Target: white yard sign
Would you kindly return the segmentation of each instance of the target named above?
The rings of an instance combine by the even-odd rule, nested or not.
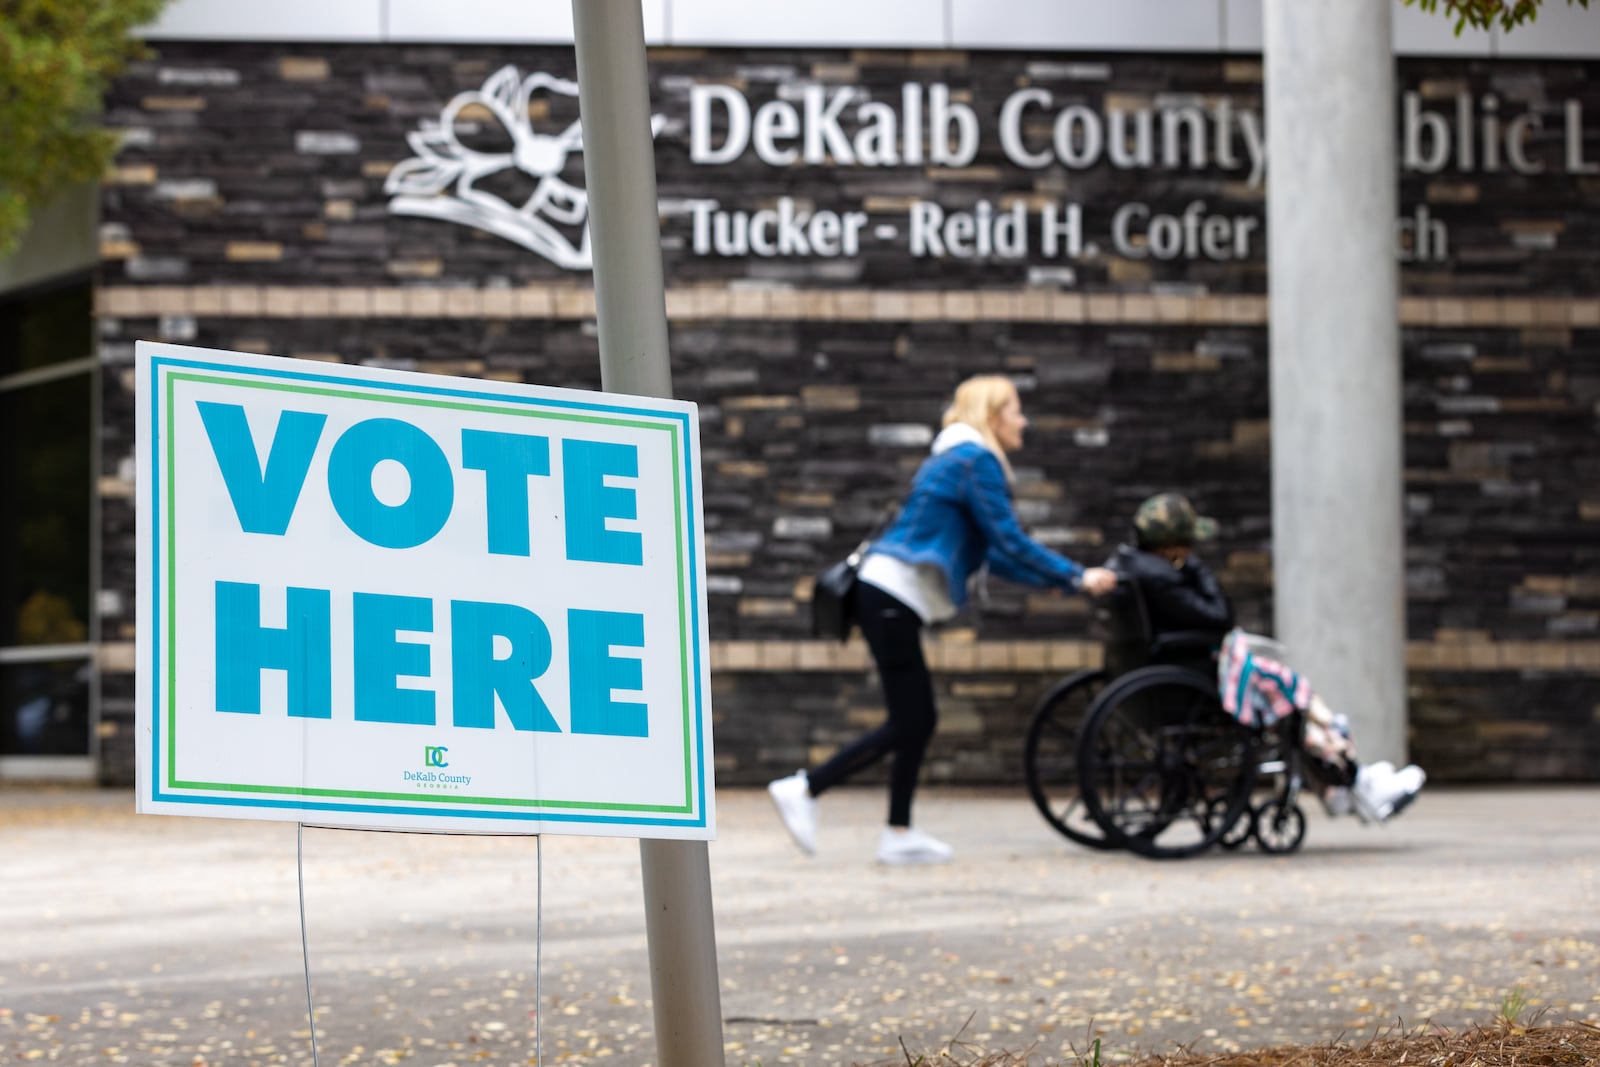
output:
[[[690,403],[325,364],[141,342],[137,349],[138,620],[137,715],[140,812],[274,819],[353,827],[711,839],[715,830],[697,409]]]

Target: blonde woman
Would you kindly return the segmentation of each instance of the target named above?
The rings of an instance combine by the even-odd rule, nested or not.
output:
[[[886,756],[891,756],[888,823],[878,839],[877,862],[894,865],[947,862],[953,852],[947,844],[911,826],[911,807],[922,759],[937,723],[934,690],[920,641],[922,627],[951,619],[966,602],[968,579],[984,564],[997,576],[1033,586],[1103,594],[1116,584],[1111,570],[1085,567],[1035,542],[1023,531],[1012,502],[1009,454],[1021,448],[1027,424],[1014,383],[1003,376],[971,377],[957,388],[929,457],[919,470],[896,520],[868,551],[859,573],[854,613],[879,669],[888,721],[845,747],[821,766],[770,783],[769,792],[794,842],[808,854],[815,853],[817,796]]]

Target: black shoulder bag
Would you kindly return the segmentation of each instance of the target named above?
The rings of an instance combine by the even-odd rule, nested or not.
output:
[[[854,605],[858,571],[866,550],[871,544],[867,539],[845,558],[831,565],[815,576],[811,604],[812,637],[834,639],[841,642],[847,641],[853,627],[855,614]]]
[[[815,576],[811,605],[812,636],[818,638],[828,638],[843,642],[848,640],[855,621],[855,594],[859,567],[873,541],[887,526],[894,513],[892,510],[863,541],[845,558],[831,565]]]

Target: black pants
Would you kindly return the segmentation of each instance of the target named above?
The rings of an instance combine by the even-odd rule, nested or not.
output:
[[[889,826],[910,827],[911,805],[923,756],[934,732],[937,719],[931,675],[924,659],[920,641],[921,621],[917,614],[895,597],[867,583],[859,583],[856,592],[856,619],[870,648],[881,679],[888,716],[885,723],[850,744],[808,775],[812,795],[817,795],[891,754]]]

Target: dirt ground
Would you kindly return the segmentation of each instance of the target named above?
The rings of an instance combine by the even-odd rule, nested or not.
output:
[[[882,1064],[1088,1066],[1141,1061],[1148,1067],[1364,1067],[1375,1062],[1453,1066],[1600,1062],[1591,1030],[1600,1020],[1600,788],[1430,790],[1394,824],[1374,828],[1312,812],[1304,850],[1281,858],[1248,850],[1164,863],[1081,849],[1051,832],[1019,791],[959,791],[932,787],[918,797],[917,822],[955,845],[955,862],[938,868],[882,869],[871,862],[885,801],[881,789],[839,790],[823,800],[820,855],[801,857],[779,827],[763,791],[718,790],[718,836],[711,853],[726,1060],[729,1067]],[[201,1067],[312,1064],[297,886],[294,824],[134,815],[131,793],[0,789],[0,1061]],[[307,828],[301,835],[309,957],[321,1064],[444,1067],[553,1063],[652,1066],[656,1051],[636,842],[572,837],[532,839],[355,833]]]
[[[1473,1027],[1459,1032],[1430,1027],[1353,1044],[1330,1042],[1313,1046],[1291,1045],[1228,1054],[1206,1055],[1186,1051],[1140,1058],[1124,1067],[1392,1067],[1413,1064],[1429,1067],[1573,1067],[1600,1062],[1600,1027],[1583,1023],[1554,1026],[1524,1025],[1508,1018],[1491,1026]],[[1024,1053],[976,1054],[958,1044],[926,1054],[902,1053],[903,1058],[882,1065],[893,1067],[1047,1067]],[[1060,1062],[1061,1067],[1096,1067],[1100,1063],[1092,1046],[1088,1052]]]

